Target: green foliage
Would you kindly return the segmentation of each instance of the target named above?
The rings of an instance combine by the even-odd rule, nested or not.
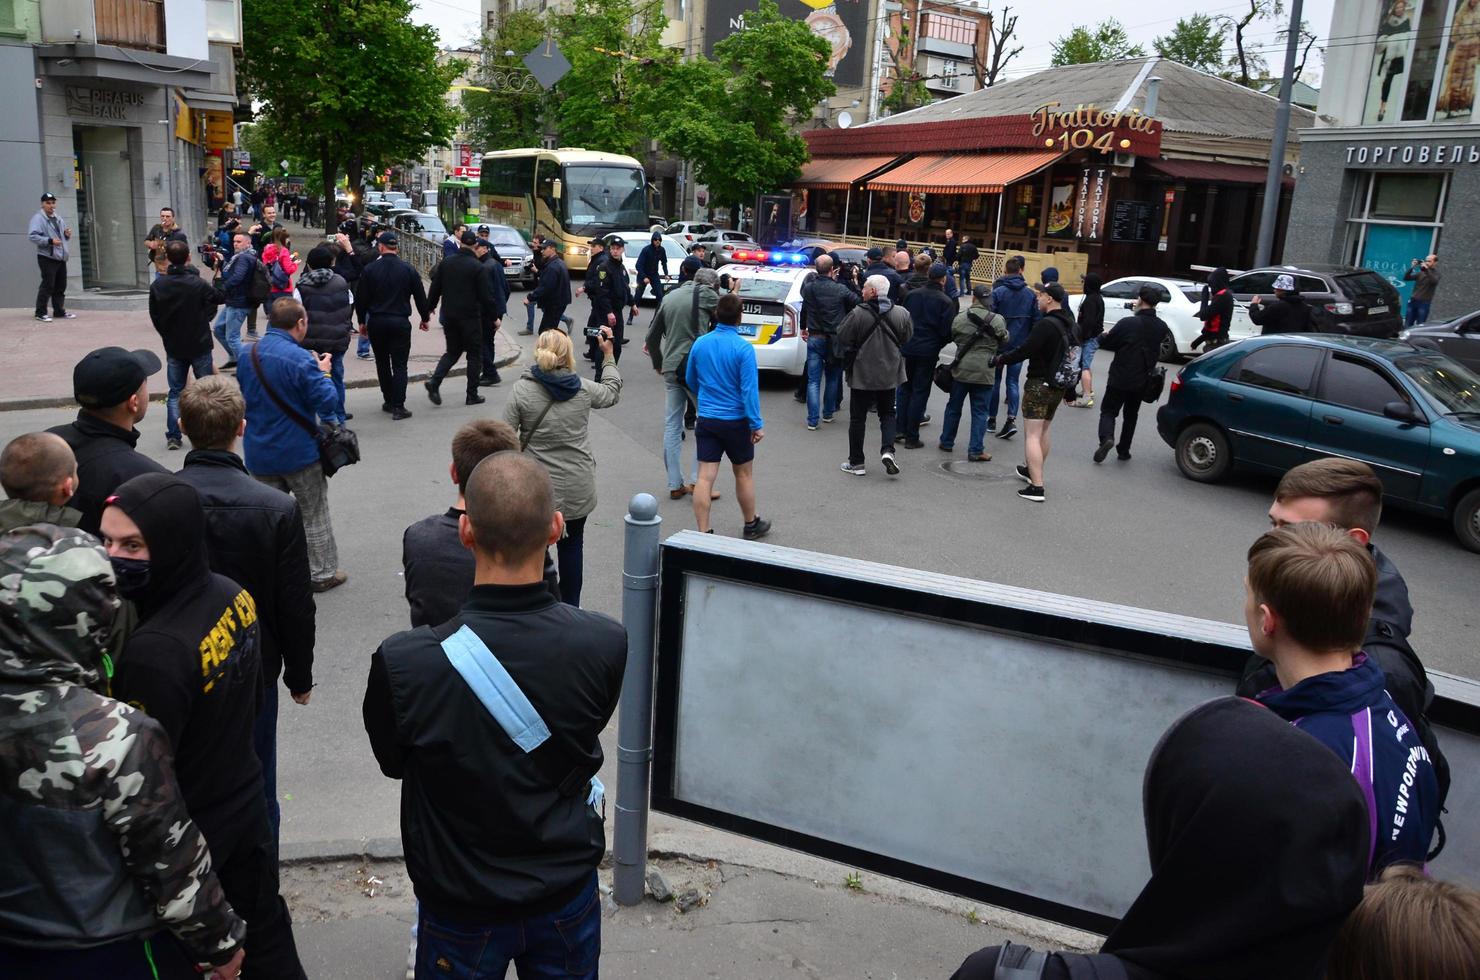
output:
[[[774,0],[762,0],[758,9],[745,15],[745,29],[716,44],[712,61],[701,58],[682,63],[671,55],[655,65],[662,80],[651,92],[652,101],[645,107],[650,131],[669,151],[693,162],[696,182],[708,184],[714,201],[730,205],[749,203],[759,194],[794,181],[807,157],[806,142],[789,128],[795,120],[809,116],[817,104],[836,92],[833,84],[825,75],[830,48],[802,22],[782,17]],[[694,112],[695,104],[714,106],[714,111]]]
[[[909,23],[902,17],[897,27],[897,42],[894,47],[886,49],[893,63],[894,73],[889,92],[883,97],[880,104],[885,113],[894,114],[921,106],[931,101],[930,92],[914,66],[914,51]]]
[[[849,872],[845,877],[844,883],[846,888],[850,890],[859,891],[863,889],[861,874],[857,872]]]
[[[530,10],[515,10],[502,17],[494,32],[485,35],[482,44],[485,57],[474,77],[474,84],[495,89],[489,92],[465,91],[461,97],[468,139],[477,150],[491,151],[540,145],[543,132],[542,120],[548,102],[544,91],[497,91],[498,78],[528,74],[521,58],[543,42],[547,28],[545,17]]]
[[[329,197],[337,174],[344,169],[353,190],[358,191],[363,168],[384,166],[422,155],[426,149],[449,142],[458,120],[457,109],[446,101],[447,89],[465,66],[460,62],[437,65],[438,39],[434,29],[410,22],[411,0],[298,0],[287,4],[274,0],[243,0],[243,20],[246,43],[238,66],[259,106],[259,114],[290,158],[317,162],[324,194]],[[327,209],[326,223],[332,221],[333,209]]]
[[[1223,49],[1229,26],[1225,20],[1216,21],[1208,14],[1194,14],[1189,18],[1179,19],[1173,30],[1166,35],[1155,39],[1152,45],[1159,56],[1205,72],[1218,74],[1226,67]]]
[[[289,149],[272,121],[262,120],[242,127],[239,141],[240,147],[251,154],[254,166],[258,171],[276,176],[284,174],[279,163],[285,159],[289,161],[289,172],[298,175],[316,174],[318,170],[318,161],[296,155]]]
[[[1054,42],[1051,65],[1055,67],[1139,57],[1146,55],[1143,47],[1131,44],[1127,31],[1116,19],[1110,18],[1100,23],[1092,30],[1083,26],[1076,27],[1067,35]]]
[[[659,39],[667,22],[662,12],[662,0],[576,0],[570,13],[553,17],[553,27],[561,49],[573,68],[555,87],[554,114],[562,145],[619,153],[634,153],[643,139],[651,137],[651,122],[638,107],[649,104],[651,91],[657,80],[651,70],[654,59],[663,55]]]

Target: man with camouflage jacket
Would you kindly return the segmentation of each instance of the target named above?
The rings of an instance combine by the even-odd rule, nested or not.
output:
[[[196,977],[195,961],[222,978],[236,978],[243,962],[245,925],[226,901],[203,838],[187,812],[175,777],[169,742],[158,724],[142,712],[107,696],[110,663],[104,651],[121,605],[109,559],[90,534],[53,525],[30,525],[0,536],[0,825],[8,828],[4,858],[0,860],[0,975],[11,977],[105,977],[129,980]],[[160,933],[167,928],[179,944]]]

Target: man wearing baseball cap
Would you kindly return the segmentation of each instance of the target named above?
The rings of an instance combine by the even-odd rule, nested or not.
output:
[[[1049,428],[1058,406],[1064,399],[1065,389],[1055,386],[1053,379],[1064,359],[1068,346],[1073,343],[1075,323],[1067,308],[1067,293],[1057,282],[1035,284],[1037,308],[1041,315],[1019,346],[993,359],[998,367],[1027,360],[1027,375],[1022,394],[1022,407],[1025,431],[1025,464],[1017,466],[1016,474],[1029,485],[1019,490],[1020,499],[1042,503],[1046,498],[1044,487],[1044,469],[1049,450]]]
[[[106,499],[125,481],[144,473],[167,473],[166,469],[134,449],[140,434],[135,426],[147,413],[149,393],[147,379],[161,370],[161,361],[149,350],[129,351],[119,347],[105,347],[90,352],[73,368],[74,397],[81,408],[75,421],[48,429],[68,443],[77,459],[78,489],[68,505],[81,513],[80,527],[96,536]]]
[[[394,421],[408,419],[413,415],[405,406],[407,367],[411,345],[411,313],[414,302],[423,330],[429,327],[430,310],[420,274],[397,255],[399,240],[395,232],[383,231],[376,240],[380,257],[366,266],[360,276],[359,287],[355,292],[355,308],[361,336],[369,336],[376,365],[378,382],[383,399],[382,410],[390,414]]]
[[[635,305],[649,286],[656,302],[661,305],[664,289],[659,273],[666,278],[670,273],[660,231],[653,231],[650,237],[650,242],[640,250],[635,266],[637,275],[636,291],[633,298],[634,308],[633,316],[629,318],[629,324],[635,317]]]
[[[66,312],[64,296],[67,282],[66,264],[72,232],[65,219],[56,213],[56,197],[49,192],[41,194],[39,211],[32,217],[28,227],[28,238],[36,248],[41,277],[35,308],[35,320],[49,322],[54,318],[46,313],[49,298],[55,318],[74,319],[76,314]]]

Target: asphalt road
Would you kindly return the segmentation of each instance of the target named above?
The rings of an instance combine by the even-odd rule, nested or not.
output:
[[[761,390],[767,437],[758,449],[759,512],[774,522],[774,543],[1229,622],[1240,622],[1245,548],[1262,529],[1273,483],[1258,477],[1208,487],[1183,479],[1154,430],[1154,413],[1148,405],[1130,462],[1092,463],[1097,412],[1064,407],[1054,425],[1045,505],[1020,501],[1012,466],[1021,460],[1021,439],[987,441],[997,458],[986,464],[966,464],[964,423],[953,457],[934,448],[945,399],[933,392],[926,449],[899,452],[903,474],[889,479],[873,460],[866,478],[849,477],[837,469],[846,454],[846,407],[837,423],[809,432],[788,380],[764,379]],[[375,388],[352,390],[349,399],[365,460],[333,478],[331,510],[347,585],[320,598],[315,697],[306,708],[282,699],[279,773],[285,853],[321,850],[323,842],[398,837],[398,786],[379,775],[362,731],[360,705],[370,653],[385,636],[408,625],[400,567],[400,534],[409,523],[448,506],[455,496],[446,474],[450,437],[473,412],[453,397],[435,409],[416,385],[407,400],[416,417],[396,424],[378,410],[381,398]],[[598,459],[599,504],[587,528],[585,605],[618,616],[623,516],[629,497],[642,490],[659,495],[665,533],[693,526],[689,502],[667,500],[661,454],[663,389],[639,348],[651,311],[645,307],[623,363],[626,382],[620,405],[592,415],[591,440]],[[1430,667],[1480,678],[1473,596],[1480,557],[1460,549],[1443,523],[1392,512],[1376,538],[1407,577],[1417,611],[1413,643]],[[68,420],[70,411],[42,410],[0,413],[0,439]],[[142,450],[176,468],[184,455],[164,451],[163,406],[155,404],[143,425]],[[729,477],[722,477],[713,522],[718,532],[739,535],[741,522]],[[510,386],[488,389],[487,414],[497,417]],[[608,770],[615,753],[615,729],[607,732]],[[655,832],[682,830],[672,821],[655,821]],[[1110,358],[1101,354],[1095,371],[1101,382]]]

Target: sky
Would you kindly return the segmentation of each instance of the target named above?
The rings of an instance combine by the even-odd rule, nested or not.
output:
[[[1079,24],[1089,25],[1112,16],[1126,27],[1133,41],[1151,50],[1151,40],[1171,29],[1179,18],[1200,12],[1212,15],[1236,15],[1248,9],[1248,0],[1204,0],[1213,6],[1183,0],[1171,0],[1164,6],[1140,0],[1055,0],[1051,4],[1035,0],[1008,2],[1019,19],[1015,30],[1024,51],[1009,65],[1008,75],[1020,75],[1049,67],[1052,42]],[[459,44],[476,37],[480,7],[478,0],[415,0],[417,21],[437,27],[446,46]],[[1283,45],[1274,36],[1279,27],[1263,22],[1251,25],[1249,39],[1276,70],[1283,63]],[[1302,17],[1320,39],[1329,34],[1334,0],[1305,0]],[[1319,75],[1319,62],[1314,55],[1302,78],[1314,83]],[[1003,0],[979,0],[979,5],[1000,12]]]

